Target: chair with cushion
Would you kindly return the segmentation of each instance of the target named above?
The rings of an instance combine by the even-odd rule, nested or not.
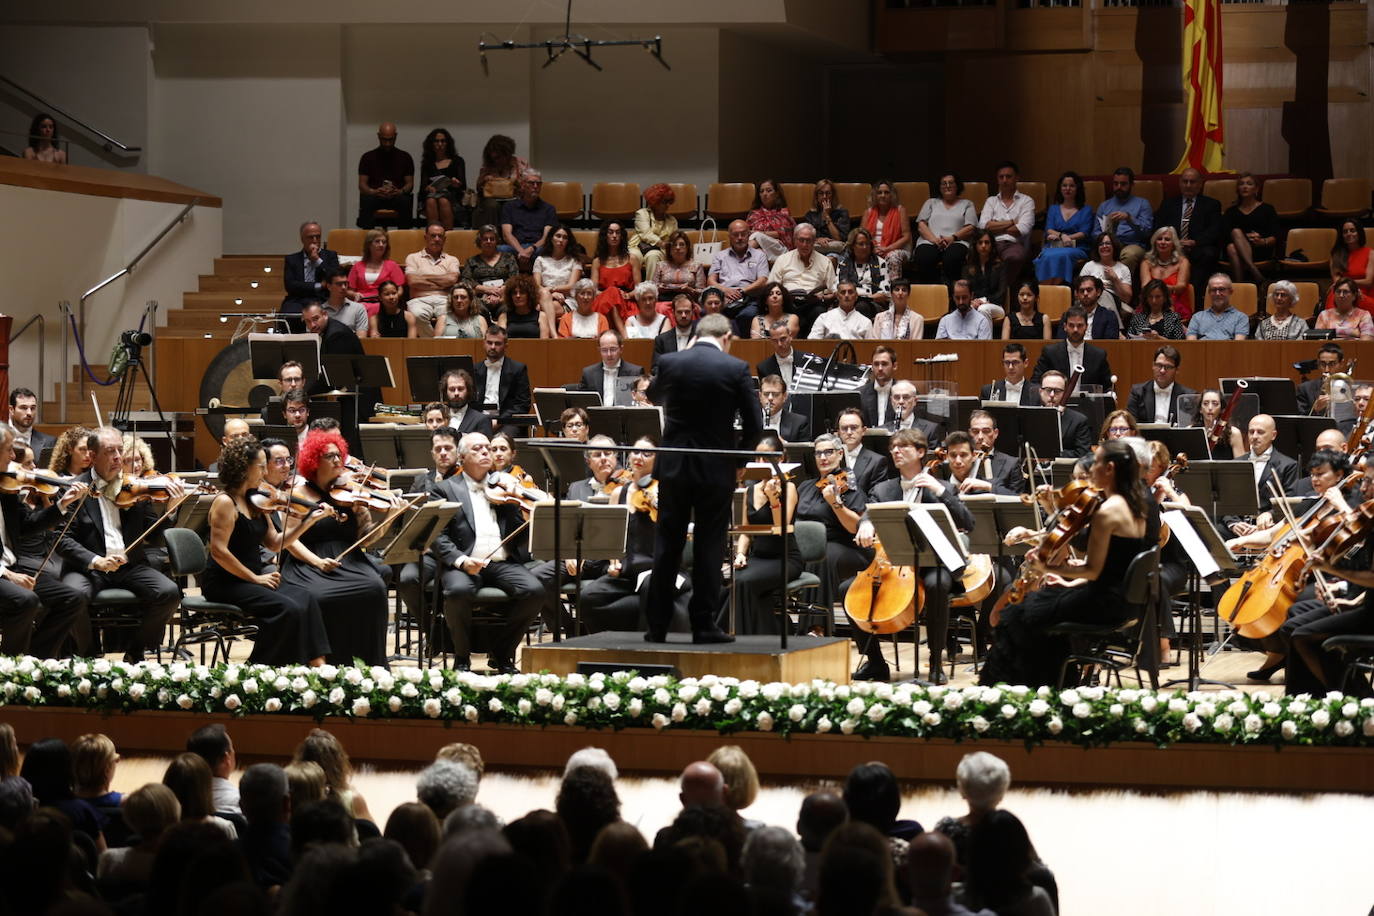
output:
[[[782,182],[779,189],[787,203],[789,211],[795,220],[799,220],[810,208],[814,198],[815,186],[814,182]]]
[[[466,229],[451,229],[446,233],[445,252],[459,259],[460,263],[465,263],[471,257],[478,253],[478,247],[476,241],[477,234],[476,230]]]
[[[1256,285],[1251,282],[1235,282],[1232,287],[1231,305],[1252,318],[1257,314],[1258,292]]]
[[[1067,638],[1072,649],[1061,667],[1058,683],[1060,689],[1064,689],[1071,668],[1077,665],[1081,678],[1084,667],[1092,666],[1115,674],[1118,688],[1123,687],[1120,672],[1126,668],[1134,668],[1138,682],[1144,687],[1144,676],[1141,671],[1141,649],[1147,629],[1153,635],[1155,615],[1159,600],[1159,559],[1160,549],[1157,545],[1135,556],[1126,572],[1123,599],[1126,611],[1125,620],[1116,625],[1068,622],[1056,624],[1048,629],[1048,635]],[[1152,686],[1157,686],[1157,671],[1150,670]]]
[[[1294,228],[1288,232],[1285,247],[1285,255],[1279,263],[1285,276],[1297,274],[1326,274],[1329,264],[1329,254],[1336,241],[1336,230],[1332,228]],[[1301,252],[1305,260],[1293,259],[1293,253]]]
[[[963,198],[969,200],[973,205],[980,221],[983,207],[989,195],[989,184],[985,181],[964,181],[964,187]]]
[[[1203,185],[1202,194],[1218,201],[1224,212],[1236,198],[1236,179],[1212,178],[1206,180]],[[1267,192],[1268,183],[1265,186]]]
[[[94,643],[107,652],[120,650],[137,639],[142,625],[142,613],[143,601],[131,591],[119,588],[105,588],[94,593],[87,604],[92,632],[101,634],[100,642]],[[112,638],[104,634],[112,632],[124,638]]]
[[[699,199],[696,185],[692,183],[681,183],[667,182],[668,186],[672,189],[675,198],[673,203],[668,207],[667,214],[677,219],[679,222],[696,220],[699,214]]]
[[[182,654],[187,646],[200,645],[201,663],[213,665],[218,661],[229,662],[231,645],[239,638],[251,638],[257,634],[259,628],[238,605],[211,601],[199,595],[183,594],[181,605],[181,632],[174,644],[174,651]],[[171,528],[163,532],[172,576],[179,578],[203,575],[207,562],[206,546],[195,533],[185,528]],[[204,647],[208,643],[214,647],[208,662],[204,659]]]
[[[424,229],[395,229],[388,232],[388,239],[390,243],[390,258],[397,263],[403,265],[407,255],[423,250],[425,246]]]
[[[1072,304],[1072,295],[1070,287],[1063,285],[1044,285],[1040,289],[1039,309],[1045,316],[1045,320],[1054,323],[1059,321],[1064,313]]]
[[[917,219],[923,206],[930,196],[930,184],[923,181],[897,181],[894,185],[900,201],[913,221]]]
[[[1360,178],[1333,178],[1323,181],[1320,206],[1314,211],[1330,219],[1360,218],[1370,211],[1371,191],[1369,179]]]
[[[583,215],[585,204],[581,182],[552,181],[543,183],[540,197],[554,207],[559,220],[566,222],[581,219]]]
[[[640,208],[640,186],[635,182],[598,182],[593,188],[590,205],[590,216],[599,219],[629,219]]]
[[[339,255],[358,258],[362,256],[362,250],[365,234],[365,230],[353,228],[340,228],[329,231],[325,247]]]
[[[1023,181],[1018,181],[1018,190],[1031,198],[1034,203],[1037,220],[1043,217],[1047,210],[1047,183],[1042,181]]]
[[[1161,206],[1164,196],[1164,189],[1162,180],[1148,179],[1138,179],[1134,182],[1133,191],[1134,196],[1143,198],[1150,203],[1152,210],[1157,211]]]
[[[1311,180],[1306,178],[1277,178],[1265,180],[1262,189],[1262,199],[1273,207],[1280,219],[1296,219],[1306,214],[1312,207],[1312,187]],[[1228,205],[1223,201],[1223,207]]]
[[[1294,305],[1294,312],[1304,314],[1312,314],[1317,308],[1322,297],[1319,283],[1311,281],[1293,282],[1297,292],[1297,301]]]
[[[720,222],[744,217],[752,207],[756,192],[755,186],[751,181],[738,183],[713,183],[708,186],[706,205],[706,214]]]
[[[858,225],[867,209],[872,187],[869,183],[835,183],[835,190],[836,201],[848,210],[851,217],[851,225]],[[899,201],[906,209],[909,216],[914,219],[919,211],[919,204],[914,211],[911,204],[902,199],[898,190]]]
[[[826,555],[826,533],[823,523],[809,520],[795,520],[794,533],[803,567],[798,576],[787,583],[783,612],[785,616],[794,611],[798,614],[797,633],[805,633],[815,626],[820,626],[828,637],[834,633],[834,617],[832,608],[809,603],[800,602],[797,597],[801,591],[820,587],[822,581],[815,573],[807,571],[812,565],[823,563]]]
[[[943,284],[912,284],[909,300],[909,307],[923,317],[928,325],[943,318],[950,310],[949,289]]]

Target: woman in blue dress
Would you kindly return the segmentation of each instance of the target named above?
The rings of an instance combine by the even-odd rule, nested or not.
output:
[[[1077,173],[1068,170],[1058,180],[1053,204],[1048,209],[1042,251],[1034,262],[1037,280],[1041,283],[1065,283],[1072,280],[1079,264],[1088,259],[1090,238],[1092,230],[1092,208],[1086,206],[1084,200],[1084,185]]]

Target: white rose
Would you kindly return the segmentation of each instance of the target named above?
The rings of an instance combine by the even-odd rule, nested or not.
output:
[[[669,723],[668,718],[661,713],[655,713],[650,721],[653,727],[660,730],[666,727]]]
[[[346,698],[346,694],[343,688],[335,686],[329,693],[326,700],[333,705],[341,705]]]
[[[158,705],[165,706],[171,701],[172,697],[170,691],[165,688],[160,688],[156,695]],[[100,690],[103,697],[103,691],[106,689],[102,687]]]
[[[1028,695],[1030,690],[1028,686],[1024,685],[1013,685],[1007,687],[1008,692],[1014,696],[1019,698]]]
[[[1234,725],[1234,718],[1228,713],[1224,713],[1217,716],[1214,722],[1214,727],[1218,732],[1225,733],[1230,731]]]
[[[621,698],[618,693],[611,691],[604,696],[604,704],[606,708],[612,711],[618,710],[621,704]]]
[[[602,706],[602,698],[599,696],[591,696],[586,702],[586,708],[592,711],[599,710]]]
[[[1200,717],[1204,719],[1210,719],[1216,714],[1216,708],[1214,704],[1207,701],[1203,701],[1196,706],[1194,711]]]
[[[697,696],[699,692],[699,688],[694,685],[681,686],[678,692],[678,698],[684,702],[692,702]]]
[[[1037,697],[1044,698],[1049,697],[1053,690],[1047,685],[1037,687],[1035,692]]]
[[[241,707],[242,702],[237,694],[231,694],[224,699],[224,705],[227,710],[234,711]]]
[[[940,713],[932,711],[923,716],[922,719],[923,723],[929,726],[934,727],[940,725],[942,720]]]
[[[653,700],[657,704],[666,706],[672,702],[671,694],[665,689],[660,688],[654,691]]]
[[[1086,702],[1080,702],[1073,705],[1072,710],[1072,714],[1077,718],[1086,718],[1090,716],[1092,711],[1091,705]]]
[[[679,702],[674,705],[671,710],[671,718],[673,722],[678,723],[683,722],[687,714],[687,710],[684,703]]]
[[[71,694],[71,689],[69,685],[65,684],[60,684],[57,688],[57,696],[60,698],[68,698]]]
[[[1342,719],[1337,721],[1333,731],[1338,737],[1345,738],[1351,736],[1354,732],[1354,727],[1347,719]]]
[[[726,715],[733,716],[738,715],[744,705],[738,697],[733,697],[726,702],[723,708]]]
[[[546,688],[540,688],[536,690],[535,699],[536,704],[542,706],[548,706],[552,702],[553,692]]]
[[[851,735],[854,731],[858,724],[857,720],[848,718],[841,721],[840,726],[841,732],[845,735]]]
[[[1263,728],[1263,721],[1258,715],[1253,713],[1246,716],[1244,720],[1244,728],[1246,732],[1251,734],[1258,733]]]
[[[1291,720],[1285,719],[1281,724],[1280,729],[1280,733],[1285,740],[1291,740],[1296,736],[1298,731],[1296,723]]]
[[[131,699],[136,701],[142,699],[146,692],[146,686],[140,682],[135,682],[129,686],[128,694]]]
[[[633,693],[638,694],[642,693],[647,687],[647,680],[641,676],[637,675],[629,680],[627,684],[628,689]]]
[[[280,711],[282,707],[282,701],[276,697],[272,697],[267,699],[264,705],[265,712],[274,713]]]
[[[1139,691],[1132,689],[1123,689],[1118,691],[1116,695],[1118,700],[1124,704],[1134,703],[1139,697]]]
[[[816,733],[827,733],[833,728],[833,722],[827,717],[823,716],[816,722]]]
[[[1357,704],[1353,702],[1348,702],[1342,706],[1341,712],[1342,716],[1348,719],[1354,719],[1358,714],[1359,708]]]
[[[923,699],[917,701],[912,704],[912,712],[918,716],[923,716],[933,709],[933,705],[928,701]]]
[[[400,695],[406,699],[413,699],[419,696],[418,691],[414,684],[407,681],[408,682],[403,683],[400,689]]]
[[[566,697],[560,693],[554,695],[551,703],[551,707],[555,712],[559,712],[563,710],[566,703]]]
[[[299,693],[309,688],[309,683],[303,676],[296,676],[291,680],[290,685],[292,689],[298,693]]]
[[[363,697],[359,697],[354,700],[352,706],[352,714],[356,717],[366,717],[371,713],[371,708],[367,699]]]
[[[569,710],[565,715],[563,720],[566,726],[574,726],[578,720],[578,716],[575,711]]]
[[[867,717],[871,722],[880,723],[886,716],[888,711],[887,707],[880,703],[876,703],[867,710]]]
[[[1091,702],[1095,702],[1101,699],[1105,696],[1105,689],[1101,686],[1089,686],[1080,688],[1079,692],[1083,697]]]
[[[1041,718],[1049,711],[1049,705],[1042,699],[1038,698],[1031,701],[1027,709],[1034,718]]]
[[[1248,714],[1250,709],[1249,705],[1242,701],[1237,700],[1228,705],[1227,710],[1232,716],[1243,716]]]
[[[866,705],[863,699],[856,697],[847,702],[845,709],[848,714],[852,716],[857,716],[863,713]]]
[[[1080,701],[1079,695],[1076,689],[1070,688],[1063,691],[1060,695],[1061,702],[1066,706],[1072,707]]]
[[[1154,712],[1158,706],[1158,701],[1153,695],[1147,695],[1141,698],[1140,703],[1141,708],[1145,713],[1150,714]]]
[[[1063,728],[1063,722],[1057,715],[1048,720],[1047,727],[1052,735],[1056,735],[1060,734]]]
[[[784,692],[788,689],[788,685],[777,682],[772,682],[762,687],[760,692],[763,697],[770,702],[775,702],[783,696]]]
[[[627,713],[632,717],[637,718],[641,716],[643,711],[643,700],[639,697],[634,697],[627,706]]]
[[[573,688],[584,686],[586,682],[586,677],[580,673],[574,672],[565,677],[564,682],[568,687]]]
[[[116,677],[110,682],[110,689],[117,693],[123,693],[125,685],[123,678]],[[13,691],[14,685],[10,684],[5,685]]]
[[[709,697],[703,696],[698,699],[693,708],[694,713],[699,717],[705,717],[710,715],[712,711],[712,704]]]
[[[764,710],[759,713],[756,719],[757,728],[762,731],[770,731],[773,729],[774,721],[773,717],[768,711]]]
[[[788,718],[793,722],[801,722],[804,718],[806,714],[806,707],[801,704],[793,704],[788,711]]]
[[[324,681],[333,681],[338,675],[339,669],[335,666],[327,664],[316,669],[315,673]]]
[[[375,683],[369,678],[364,678],[358,688],[364,693],[371,693],[375,688]]]
[[[528,715],[532,708],[531,702],[526,698],[521,698],[517,703],[517,710],[520,715]]]
[[[1330,723],[1330,714],[1324,709],[1318,709],[1313,712],[1311,716],[1311,720],[1313,727],[1320,731],[1325,729]]]
[[[975,716],[971,722],[972,726],[976,732],[981,733],[979,734],[986,732],[990,726],[990,724],[983,716]]]
[[[494,713],[498,713],[502,711],[504,707],[502,701],[496,697],[492,697],[488,702],[487,706],[490,712]]]
[[[1300,697],[1290,702],[1288,709],[1289,713],[1295,715],[1301,715],[1307,711],[1308,705]],[[1300,696],[1306,696],[1305,694]]]
[[[1192,733],[1197,731],[1202,726],[1202,719],[1195,713],[1191,712],[1184,715],[1182,723],[1186,731]]]
[[[790,696],[795,699],[806,699],[811,695],[812,691],[811,685],[804,683],[792,685],[790,692]]]
[[[1133,726],[1135,731],[1140,734],[1146,733],[1149,729],[1148,723],[1142,719],[1134,719]]]
[[[946,710],[951,711],[959,709],[963,704],[964,700],[962,694],[955,692],[950,692],[944,698],[943,705]]]
[[[1002,692],[996,688],[989,687],[983,689],[979,696],[979,700],[986,704],[993,705],[1001,702]]]
[[[185,710],[191,709],[195,703],[187,694],[182,694],[177,697],[176,703],[179,707]],[[31,691],[34,688],[30,688]]]
[[[218,686],[213,686],[209,692],[210,696],[215,699],[221,698],[222,693],[222,689]]]
[[[1274,718],[1280,715],[1282,711],[1280,705],[1276,702],[1266,702],[1261,709],[1261,713],[1267,718]]]
[[[1168,705],[1168,711],[1176,713],[1186,713],[1189,709],[1188,701],[1180,697],[1176,697],[1169,700]]]
[[[747,680],[740,683],[738,689],[739,695],[744,699],[752,699],[758,696],[760,687],[757,681],[751,680]]]
[[[1374,717],[1366,717],[1363,722],[1362,727],[1362,732],[1365,737],[1374,737]]]
[[[1367,697],[1360,700],[1360,706],[1363,708],[1374,708],[1374,697]]]
[[[723,702],[729,697],[729,690],[725,685],[717,683],[710,688],[710,697],[717,702]]]
[[[1113,703],[1109,708],[1109,714],[1114,718],[1121,718],[1124,714],[1124,705],[1120,703]]]
[[[475,706],[470,704],[468,704],[463,707],[463,714],[466,721],[475,722],[479,720],[479,712]]]
[[[111,666],[107,660],[103,659],[98,659],[93,664],[91,670],[98,675],[103,675],[109,673]]]
[[[461,691],[455,687],[446,691],[443,695],[444,700],[451,706],[456,706],[461,702],[462,696]]]
[[[523,689],[528,685],[529,681],[528,675],[521,673],[510,676],[509,685],[515,689]]]
[[[89,696],[92,688],[92,682],[88,679],[84,678],[77,683],[77,692],[84,696]]]
[[[1001,707],[1000,712],[1001,716],[1005,719],[1013,719],[1017,714],[1017,708],[1010,704],[1005,704]]]
[[[425,700],[422,707],[425,715],[431,718],[438,718],[441,712],[441,704],[438,698],[431,697]]]

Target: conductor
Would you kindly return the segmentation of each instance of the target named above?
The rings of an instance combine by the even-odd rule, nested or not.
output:
[[[694,518],[693,591],[689,611],[694,643],[724,643],[734,639],[715,624],[722,591],[722,566],[738,460],[727,456],[667,453],[659,457],[659,516],[653,570],[648,592],[646,642],[664,642],[672,611],[675,580],[685,542],[689,519]],[[659,355],[656,374],[648,392],[649,399],[664,410],[664,447],[713,450],[736,448],[738,441],[753,444],[762,433],[762,418],[747,363],[727,354],[731,336],[729,322],[723,315],[714,314],[703,317],[697,326],[697,339],[687,350]],[[734,424],[737,412],[742,422],[738,440]]]

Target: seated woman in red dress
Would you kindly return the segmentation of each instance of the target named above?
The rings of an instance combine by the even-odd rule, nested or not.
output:
[[[1330,254],[1330,271],[1333,284],[1328,293],[1325,306],[1328,310],[1334,306],[1335,281],[1347,278],[1353,281],[1359,293],[1358,307],[1374,314],[1374,260],[1371,256],[1371,249],[1366,243],[1364,230],[1360,223],[1352,218],[1342,222],[1338,231],[1338,239]]]
[[[388,233],[384,229],[374,228],[365,234],[362,259],[352,265],[348,276],[349,296],[363,304],[369,317],[377,314],[379,307],[379,288],[382,282],[390,281],[403,288],[406,282],[404,273],[398,264],[390,258],[390,246]]]
[[[630,257],[627,234],[621,221],[612,220],[603,224],[599,232],[592,268],[592,278],[599,290],[593,309],[607,317],[612,326],[623,335],[625,331],[625,319],[638,309],[630,293],[641,280],[639,268]]]

